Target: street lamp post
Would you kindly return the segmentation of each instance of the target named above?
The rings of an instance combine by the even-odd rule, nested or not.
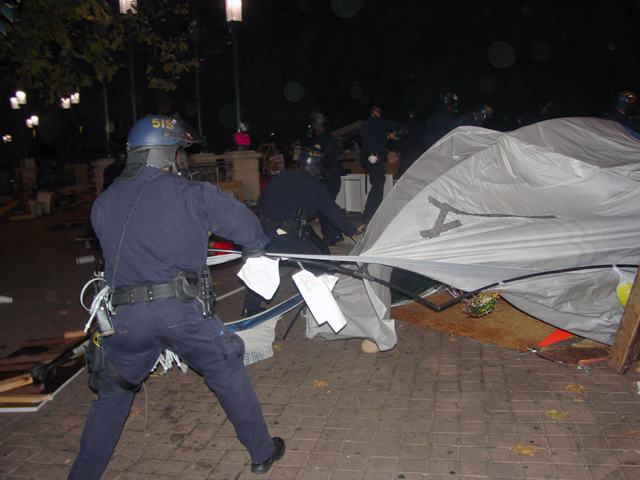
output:
[[[226,17],[230,27],[232,38],[234,77],[235,100],[237,127],[237,132],[241,133],[241,119],[240,106],[239,83],[238,63],[237,30],[238,25],[242,22],[242,0],[226,0]]]
[[[21,105],[27,105],[27,94],[23,91],[19,90],[15,92],[14,97],[11,97],[10,100],[11,107],[13,110],[17,110],[21,109]],[[28,151],[26,139],[23,131],[21,128],[20,133],[24,151],[24,158],[26,159],[28,156]]]
[[[191,22],[193,41],[193,53],[194,59],[198,62],[194,69],[195,85],[196,104],[198,128],[198,132],[203,136],[202,113],[201,104],[201,93],[200,68],[199,64],[200,60],[201,32],[201,23],[200,19],[197,15]]]
[[[63,110],[72,110],[72,106],[80,103],[80,92],[76,92],[67,97],[60,99],[60,104]],[[73,117],[73,124],[74,136],[76,147],[76,152],[78,159],[80,152],[80,146],[78,136],[78,130],[77,119],[75,110],[72,111]],[[68,158],[71,159],[70,148],[70,143],[68,121],[65,113],[65,127],[67,142]]]
[[[33,154],[34,152],[33,158],[37,159],[37,148],[36,136],[37,138],[36,128],[39,124],[39,116],[33,115],[25,120],[27,128],[31,129],[32,133],[33,141],[32,139],[33,147]]]
[[[125,23],[126,27],[128,62],[130,85],[130,94],[132,109],[132,115],[133,123],[137,122],[137,98],[135,84],[135,70],[133,44],[133,36],[128,19]],[[137,13],[137,0],[119,0],[120,14],[126,14],[130,12],[133,14]]]

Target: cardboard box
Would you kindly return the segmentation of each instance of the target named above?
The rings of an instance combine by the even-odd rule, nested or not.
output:
[[[244,202],[243,189],[243,183],[240,179],[235,181],[221,182],[217,184],[222,192],[232,195],[236,199],[241,202]]]

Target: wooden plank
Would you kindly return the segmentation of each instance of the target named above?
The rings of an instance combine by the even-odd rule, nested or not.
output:
[[[74,331],[64,332],[64,338],[67,339],[76,339],[82,337],[88,336],[88,334],[82,330],[78,330]]]
[[[32,219],[36,218],[36,216],[31,214],[25,214],[23,215],[11,216],[10,219],[11,221],[15,221]]]
[[[31,384],[16,388],[6,392],[0,393],[0,396],[13,395],[35,394],[46,393],[51,393],[48,391],[46,391],[44,384]]]
[[[0,360],[0,365],[10,365],[18,363],[33,362],[37,363],[42,362],[48,362],[54,359],[58,356],[59,352],[48,352],[37,354],[32,354],[18,355],[14,357],[8,357]]]
[[[609,366],[619,374],[623,374],[630,365],[640,358],[640,275],[636,275],[623,316],[620,322],[609,357]]]
[[[36,403],[53,400],[53,396],[49,394],[34,394],[30,395],[0,395],[0,404],[17,403],[15,404],[24,403]]]
[[[20,202],[17,200],[15,200],[2,207],[0,207],[0,215],[2,215],[10,210],[15,206]]]
[[[24,341],[20,344],[22,349],[23,348],[36,346],[57,345],[66,342],[66,337],[58,337],[56,338],[34,339]]]
[[[29,373],[28,373],[0,381],[0,392],[4,392],[26,385],[33,383],[33,379]]]
[[[0,365],[0,372],[6,372],[25,371],[29,371],[31,367],[37,364],[37,362],[27,362],[25,363],[16,363],[5,365]]]

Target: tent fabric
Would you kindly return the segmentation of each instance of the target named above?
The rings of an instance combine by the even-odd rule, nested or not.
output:
[[[364,237],[351,253],[363,264],[370,261],[386,265],[376,265],[378,276],[389,278],[391,265],[418,273],[460,290],[469,291],[522,276],[578,267],[601,265],[637,265],[640,260],[640,141],[615,122],[594,118],[563,118],[542,122],[510,132],[499,132],[478,127],[459,127],[444,137],[421,156],[403,176],[383,202],[370,223]],[[527,313],[557,327],[611,345],[623,310],[615,293],[619,278],[617,269],[606,268],[544,276],[498,285],[505,299]],[[307,336],[323,335],[333,338],[364,337],[375,341],[382,351],[393,347],[388,287],[343,277],[334,288],[350,326],[337,335],[321,327],[308,327]]]

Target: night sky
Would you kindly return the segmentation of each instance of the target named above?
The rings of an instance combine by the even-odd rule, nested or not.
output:
[[[253,136],[260,138],[271,128],[288,137],[303,134],[309,112],[319,109],[327,114],[336,128],[365,117],[370,104],[380,104],[391,119],[406,120],[408,109],[418,109],[424,119],[436,109],[437,94],[449,90],[459,94],[461,112],[485,102],[495,107],[497,119],[506,113],[512,116],[535,116],[540,103],[550,100],[557,104],[561,115],[600,115],[607,110],[613,92],[640,89],[640,1],[542,1],[314,0],[244,0],[243,7],[244,21],[238,32],[243,119],[251,124]],[[215,87],[207,92],[207,103],[213,107],[226,98],[233,102],[230,49],[218,43],[219,55],[205,60],[203,71]],[[210,22],[204,22],[203,41],[220,41],[219,25],[223,7],[203,9]],[[216,120],[234,127],[233,109],[218,107]],[[192,2],[194,7],[212,4],[208,2]]]
[[[250,125],[254,147],[268,138],[273,131],[283,143],[304,137],[309,114],[316,109],[327,113],[333,130],[365,117],[371,104],[381,105],[386,117],[404,121],[410,108],[419,111],[422,122],[436,110],[438,93],[452,90],[459,95],[461,113],[485,102],[493,106],[497,117],[536,116],[539,104],[549,100],[557,104],[561,116],[601,115],[608,110],[611,96],[618,90],[640,90],[640,0],[556,1],[476,0],[243,0],[243,22],[238,30],[238,41],[242,120]],[[211,150],[218,152],[231,145],[235,122],[231,37],[225,19],[224,0],[190,0],[191,11],[202,23],[200,43],[203,126]],[[179,112],[196,126],[194,75],[183,77],[176,92],[160,96],[141,88],[141,113],[155,113],[168,109]],[[113,83],[112,109],[120,142],[130,127],[126,67]],[[84,91],[80,120],[86,122],[86,139],[103,135],[100,88]],[[186,31],[191,15],[171,25],[178,31]]]

